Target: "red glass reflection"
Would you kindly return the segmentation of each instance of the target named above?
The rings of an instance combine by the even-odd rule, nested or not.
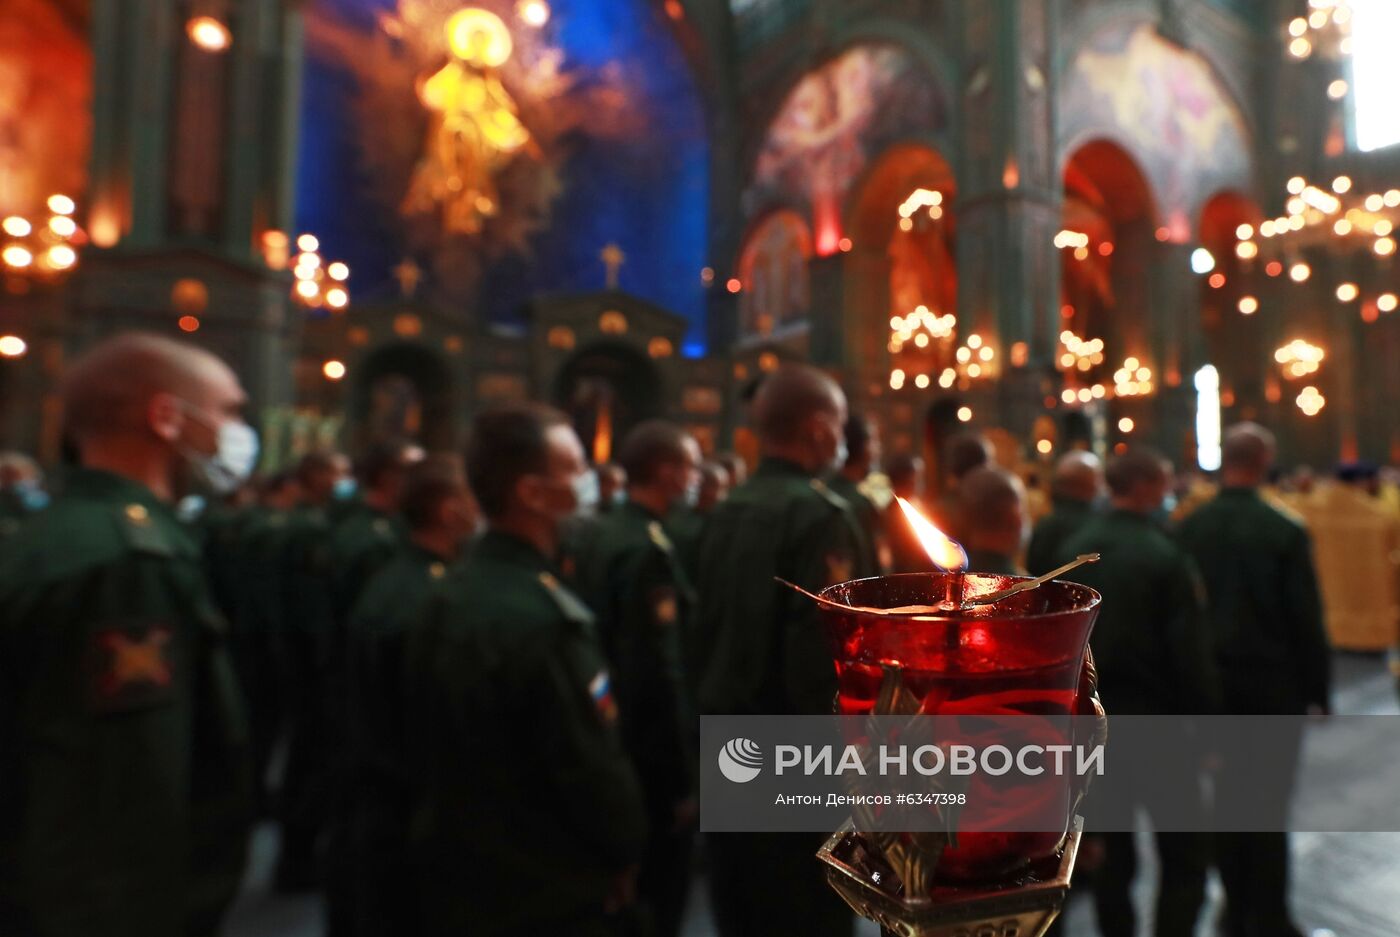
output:
[[[822,604],[838,677],[837,711],[842,714],[869,714],[873,710],[888,668],[899,668],[904,688],[916,698],[921,716],[1066,716],[1087,712],[1087,700],[1080,700],[1081,671],[1089,635],[1098,611],[1099,594],[1084,586],[1056,580],[992,605],[953,611],[961,599],[996,592],[1019,581],[1014,577],[954,572],[895,575],[843,583],[827,588],[821,597],[844,605],[883,609],[942,605],[944,610],[914,614],[883,614]],[[944,851],[938,865],[939,882],[990,885],[1004,882],[1033,864],[1057,855],[1069,826],[1073,778],[1043,776],[1032,781],[978,774],[971,775],[967,801],[978,808],[963,815],[956,846]],[[1065,725],[1017,720],[1041,736],[1039,744],[1066,744]],[[1048,832],[1007,832],[1031,818],[1054,817]],[[980,739],[963,736],[957,741],[978,745]]]

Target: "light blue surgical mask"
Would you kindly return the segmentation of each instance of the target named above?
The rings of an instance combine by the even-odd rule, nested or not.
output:
[[[1175,495],[1169,494],[1163,500],[1162,504],[1150,515],[1153,521],[1162,526],[1168,526],[1175,511],[1178,505],[1178,500]]]
[[[216,449],[213,454],[202,454],[182,447],[182,453],[190,465],[197,481],[205,490],[217,496],[227,495],[234,491],[250,477],[256,465],[259,451],[258,433],[240,420],[225,420],[218,426]],[[186,404],[186,409],[194,419],[207,425],[211,422],[201,409]]]
[[[176,504],[176,516],[182,523],[191,524],[199,520],[207,508],[207,501],[202,495],[192,494],[184,497]]]
[[[578,513],[591,513],[597,510],[599,502],[599,489],[597,475],[592,471],[585,471],[574,477],[572,481],[572,485],[578,506]]]
[[[50,495],[38,482],[26,479],[15,484],[13,489],[16,493],[20,503],[26,511],[33,512],[41,510],[50,503]]]
[[[354,477],[348,476],[344,476],[337,479],[334,484],[332,490],[332,494],[335,499],[339,501],[345,501],[354,497],[358,489],[357,481]]]

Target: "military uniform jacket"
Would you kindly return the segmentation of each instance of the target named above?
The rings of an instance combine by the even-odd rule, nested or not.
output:
[[[836,688],[835,670],[816,604],[774,581],[776,575],[813,591],[873,572],[862,566],[858,535],[846,502],[796,464],[767,457],[748,481],[734,490],[710,515],[703,537],[698,590],[700,601],[697,659],[701,662],[700,711],[719,714],[820,714],[830,712]]]
[[[1253,489],[1228,488],[1182,521],[1177,536],[1197,562],[1207,588],[1211,636],[1234,710],[1242,700],[1254,712],[1302,713],[1309,704],[1323,706],[1328,702],[1330,652],[1324,628],[1321,602],[1308,535],[1301,522],[1270,505]]]
[[[430,934],[453,934],[584,933],[572,924],[599,914],[618,874],[639,859],[647,831],[638,780],[621,747],[610,675],[596,637],[593,616],[580,599],[561,585],[552,566],[531,544],[492,530],[479,539],[466,563],[445,579],[409,632],[406,667],[411,768],[420,785],[409,837],[426,868],[422,912]]]
[[[213,933],[241,878],[249,810],[246,734],[240,702],[222,644],[224,624],[208,596],[196,543],[167,507],[142,486],[103,471],[79,470],[52,506],[8,546],[0,570],[0,814],[0,932],[9,937],[187,937]]]
[[[1117,509],[1093,518],[1065,544],[1055,562],[1064,563],[1083,553],[1101,553],[1101,561],[1075,569],[1072,579],[1098,590],[1103,598],[1092,641],[1104,706],[1108,711],[1126,714],[1204,714],[1220,712],[1220,684],[1205,617],[1204,590],[1193,561],[1149,516]]]
[[[406,799],[412,785],[406,769],[404,702],[404,649],[408,627],[422,611],[435,586],[447,573],[448,565],[442,558],[408,541],[366,584],[351,614],[347,630],[349,666],[349,721],[356,788],[371,799]]]
[[[344,624],[363,589],[377,571],[396,555],[405,539],[404,524],[395,516],[363,504],[333,526],[329,548],[329,561],[334,592],[334,613],[337,621]]]
[[[694,771],[689,739],[693,729],[682,672],[682,638],[693,619],[694,595],[673,544],[658,519],[641,506],[629,501],[602,519],[593,554],[583,568],[587,573],[584,596],[598,617],[598,631],[611,668],[624,745],[640,773],[652,816],[671,816],[675,805],[692,792]]]
[[[682,567],[690,582],[694,582],[698,574],[700,544],[703,532],[706,516],[693,507],[681,506],[673,510],[664,521],[665,529],[673,544]]]
[[[1044,575],[1059,564],[1060,551],[1066,541],[1080,530],[1094,515],[1092,505],[1088,502],[1066,498],[1055,497],[1053,511],[1035,525],[1026,553],[1026,567],[1032,576]]]

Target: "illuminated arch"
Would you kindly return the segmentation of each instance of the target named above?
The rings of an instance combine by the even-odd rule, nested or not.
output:
[[[745,238],[737,270],[743,288],[739,298],[740,338],[767,337],[805,320],[809,311],[810,293],[808,263],[812,255],[812,236],[806,221],[796,211],[781,209],[769,213],[754,224]]]

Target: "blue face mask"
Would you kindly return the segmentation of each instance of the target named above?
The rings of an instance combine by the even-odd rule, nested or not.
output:
[[[192,494],[183,498],[177,503],[176,512],[178,519],[187,524],[196,522],[203,514],[207,506],[207,501],[202,495]]]
[[[26,511],[33,512],[41,510],[50,503],[50,495],[39,484],[33,481],[26,480],[16,484],[13,489],[17,495],[20,503]]]
[[[1160,506],[1151,514],[1151,518],[1156,522],[1164,526],[1168,525],[1178,505],[1178,500],[1175,495],[1169,494],[1163,500]]]
[[[349,476],[345,476],[337,479],[333,486],[332,493],[334,498],[341,501],[348,500],[356,494],[358,488],[356,479]]]

